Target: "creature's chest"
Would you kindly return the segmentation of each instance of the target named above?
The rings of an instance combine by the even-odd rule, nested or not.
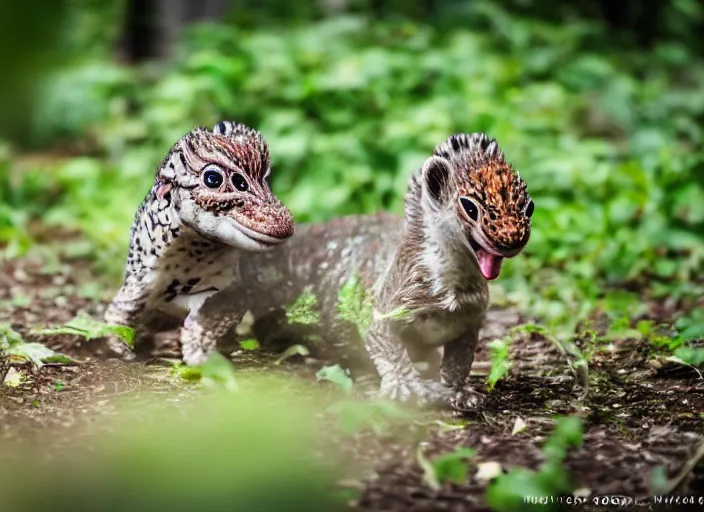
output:
[[[470,330],[476,323],[476,319],[472,317],[468,317],[458,312],[454,313],[438,313],[434,314],[420,315],[410,324],[405,328],[408,334],[419,340],[422,344],[432,346],[441,346],[461,336]]]
[[[408,333],[423,344],[431,346],[441,346],[472,331],[478,332],[484,321],[488,304],[483,295],[477,295],[464,302],[457,309],[433,308],[427,311],[421,311],[416,314],[411,323],[407,324]]]
[[[185,247],[179,247],[164,255],[159,265],[157,282],[149,301],[152,307],[175,314],[198,308],[209,297],[218,291],[232,284],[236,277],[237,267],[237,251],[219,248],[215,249],[210,246],[201,246],[196,242]]]

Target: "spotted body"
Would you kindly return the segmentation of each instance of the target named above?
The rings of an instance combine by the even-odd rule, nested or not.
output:
[[[188,328],[204,303],[216,299],[221,290],[237,286],[237,261],[242,253],[266,251],[285,241],[293,234],[294,224],[291,214],[269,189],[270,158],[268,148],[260,133],[240,124],[223,121],[210,130],[200,127],[190,132],[175,144],[158,168],[154,185],[137,211],[134,218],[123,284],[106,311],[105,319],[108,323],[133,327],[136,332],[135,347],[148,350],[153,333],[185,318],[181,336],[183,359],[190,364],[202,363],[214,348],[217,340],[232,324],[224,318],[209,319],[210,332],[199,332],[197,342]],[[122,355],[129,355],[124,345],[114,338],[109,345]]]
[[[287,243],[263,254],[243,254],[238,263],[238,290],[224,293],[228,310],[219,310],[238,322],[248,310],[255,318],[254,331],[264,345],[281,338],[320,336],[326,343],[312,343],[310,348],[335,357],[343,353],[357,363],[370,360],[381,378],[380,393],[391,398],[469,407],[477,398],[466,386],[478,336],[489,302],[488,280],[497,278],[503,258],[517,255],[529,240],[533,207],[524,182],[506,161],[496,142],[482,134],[459,134],[438,146],[419,172],[411,177],[405,200],[405,217],[385,214],[342,217],[324,224],[297,226],[296,233]],[[341,287],[355,276],[372,296],[373,312],[370,327],[362,331],[339,317],[338,298]],[[319,327],[292,325],[286,321],[285,308],[304,293],[313,293],[321,320]],[[428,359],[435,368],[422,377],[414,367],[412,359]],[[439,356],[438,347],[443,347],[442,361],[432,361]]]

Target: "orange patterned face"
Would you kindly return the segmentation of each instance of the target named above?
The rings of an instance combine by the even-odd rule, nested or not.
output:
[[[456,207],[458,216],[465,227],[470,243],[476,254],[482,273],[486,279],[497,279],[503,258],[516,256],[528,242],[531,229],[531,219],[534,209],[534,204],[527,191],[527,185],[517,172],[507,163],[496,142],[483,134],[461,135],[452,137],[436,149],[436,154],[451,161],[456,192]]]

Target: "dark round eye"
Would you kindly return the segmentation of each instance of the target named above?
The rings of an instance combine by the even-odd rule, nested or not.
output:
[[[532,216],[534,212],[534,202],[531,200],[528,204],[528,205],[525,212],[528,217],[532,217]]]
[[[209,188],[217,189],[222,185],[223,181],[223,176],[221,172],[213,169],[209,169],[204,172],[203,177],[203,183]]]
[[[462,206],[467,214],[472,220],[477,221],[478,217],[478,211],[477,207],[471,199],[465,197],[461,197],[460,200]]]
[[[242,192],[246,191],[250,188],[246,180],[242,175],[238,173],[234,173],[232,177],[232,182],[234,187],[238,190]]]

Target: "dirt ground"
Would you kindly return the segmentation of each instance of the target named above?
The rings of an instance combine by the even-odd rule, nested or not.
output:
[[[673,495],[704,496],[704,380],[695,370],[652,358],[646,343],[625,339],[616,341],[589,361],[589,390],[580,385],[556,346],[534,333],[513,344],[510,355],[514,365],[508,378],[497,385],[476,411],[465,415],[455,428],[448,428],[448,416],[437,413],[445,421],[428,430],[423,450],[428,458],[465,446],[477,449],[479,462],[497,461],[504,470],[519,466],[537,469],[542,459],[540,447],[554,427],[554,415],[579,414],[585,419],[584,447],[570,452],[566,464],[583,496],[614,496],[644,497],[640,505],[566,507],[584,510],[700,510],[695,506],[653,504],[651,487],[653,467],[664,466]],[[45,428],[68,429],[99,414],[110,414],[112,399],[145,386],[165,391],[174,384],[163,378],[165,368],[155,365],[106,359],[101,341],[87,342],[71,336],[36,337],[28,332],[33,325],[61,325],[81,310],[97,316],[105,304],[79,297],[80,286],[92,277],[84,264],[49,270],[41,262],[23,259],[8,266],[0,277],[0,322],[9,322],[30,341],[39,341],[80,361],[76,366],[47,365],[18,387],[0,386],[0,437],[28,443]],[[373,442],[358,444],[356,455],[369,461],[374,469],[367,476],[346,484],[361,491],[352,505],[359,510],[451,510],[488,510],[484,497],[487,486],[471,470],[467,484],[445,484],[436,492],[426,485],[416,457],[416,445],[384,439],[382,451]],[[516,311],[493,309],[483,335],[483,341],[504,335],[511,327],[525,321]],[[476,389],[482,389],[488,370],[489,354],[484,346],[477,355],[473,378]],[[295,378],[313,378],[315,365],[292,363],[283,366]],[[664,305],[654,305],[649,317],[660,321],[673,313]],[[527,424],[522,432],[512,435],[514,424],[519,418]]]

